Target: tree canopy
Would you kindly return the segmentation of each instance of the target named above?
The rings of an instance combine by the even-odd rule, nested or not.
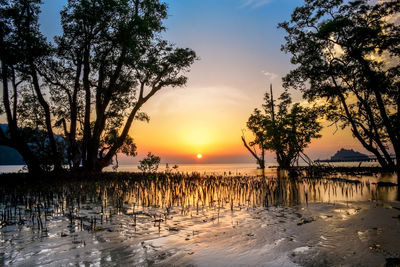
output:
[[[313,107],[304,107],[297,103],[292,104],[290,94],[286,91],[280,95],[277,104],[273,97],[272,86],[270,93],[266,93],[264,98],[265,102],[262,110],[256,108],[249,118],[247,124],[248,129],[254,134],[255,139],[247,144],[244,137],[241,138],[246,147],[257,160],[260,168],[264,169],[264,150],[270,150],[275,152],[276,158],[280,168],[284,169],[288,169],[295,164],[298,159],[303,156],[303,151],[311,141],[312,138],[317,138],[321,137],[318,133],[322,128],[318,120],[320,109]],[[258,147],[262,155],[257,155],[255,147]]]
[[[100,171],[111,162],[116,153],[136,155],[136,146],[129,133],[134,120],[148,121],[150,116],[140,111],[141,107],[154,95],[163,88],[181,86],[186,84],[187,79],[184,75],[196,58],[195,52],[188,48],[180,48],[162,39],[161,34],[164,30],[163,21],[167,16],[167,5],[156,0],[70,0],[61,13],[62,35],[55,38],[54,44],[48,43],[39,30],[37,22],[39,14],[39,0],[14,0],[7,2],[1,2],[0,12],[1,18],[1,52],[3,93],[3,105],[9,124],[15,124],[15,129],[23,129],[27,127],[27,123],[46,132],[52,149],[52,164],[59,170],[64,159],[73,168],[79,168],[82,162],[84,168],[89,171]],[[54,135],[55,131],[66,139],[66,148],[60,148]],[[9,84],[14,84],[13,100],[10,101]],[[25,89],[17,92],[16,87]],[[63,156],[64,150],[68,156]]]
[[[381,166],[389,170],[395,170],[396,164],[391,155],[392,150],[395,154],[398,163],[400,155],[400,117],[399,113],[400,99],[399,91],[400,87],[400,30],[399,23],[395,21],[400,11],[400,1],[379,1],[375,4],[365,0],[344,1],[340,0],[306,0],[304,5],[295,9],[289,22],[282,22],[279,26],[287,31],[286,44],[281,48],[292,55],[291,61],[296,67],[284,79],[284,87],[300,89],[307,100],[324,100],[326,118],[343,128],[350,127],[354,137],[369,151],[376,156]]]
[[[158,156],[154,155],[150,152],[148,152],[147,157],[139,161],[139,164],[138,169],[142,171],[143,172],[156,172],[158,168],[161,158]]]
[[[39,71],[45,62],[51,58],[51,46],[39,31],[38,18],[40,0],[31,0],[29,1],[0,1],[0,46],[1,78],[3,93],[1,111],[5,113],[8,124],[7,131],[0,130],[0,143],[14,148],[21,154],[31,172],[39,172],[41,167],[47,164],[41,160],[45,150],[35,150],[35,146],[40,147],[44,142],[43,138],[32,137],[32,131],[38,131],[46,134],[46,150],[50,151],[44,155],[50,162],[56,170],[60,170],[62,162],[57,142],[53,132],[51,108],[42,89]],[[40,141],[40,144],[35,141]]]

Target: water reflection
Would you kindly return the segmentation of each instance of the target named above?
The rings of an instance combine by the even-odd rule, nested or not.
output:
[[[242,207],[255,207],[277,205],[294,205],[311,202],[326,202],[330,203],[346,201],[367,201],[376,200],[393,201],[397,200],[397,186],[377,186],[377,177],[363,177],[351,180],[342,178],[320,179],[307,178],[295,179],[284,177],[277,179],[266,177],[232,177],[216,176],[202,177],[198,175],[160,174],[142,178],[140,174],[133,174],[127,179],[104,179],[96,181],[91,180],[49,183],[45,185],[9,187],[2,185],[0,193],[0,211],[3,225],[11,220],[24,224],[28,221],[42,228],[41,221],[46,221],[53,216],[66,216],[72,221],[78,218],[82,219],[81,213],[90,210],[91,224],[104,221],[116,214],[127,214],[134,215],[151,208],[160,213],[168,213],[171,208],[179,207],[183,213],[211,207],[227,208]]]
[[[280,179],[273,177],[237,177],[170,174],[157,174],[141,177],[140,173],[122,177],[115,175],[112,179],[104,177],[95,181],[88,179],[81,181],[57,181],[41,184],[4,185],[0,187],[0,213],[1,225],[0,238],[1,244],[0,263],[4,265],[21,263],[28,264],[64,263],[73,253],[77,258],[77,265],[81,260],[89,262],[116,260],[120,264],[151,264],[173,255],[177,251],[162,251],[145,242],[156,239],[161,245],[163,238],[176,243],[188,241],[203,231],[212,231],[213,226],[224,227],[234,227],[244,220],[249,220],[248,209],[257,208],[294,206],[301,203],[324,202],[328,203],[378,200],[393,201],[397,200],[397,187],[390,186],[382,187],[377,186],[377,178],[372,176],[349,180],[341,178],[327,179],[291,179],[282,175]],[[84,256],[75,249],[84,249]]]

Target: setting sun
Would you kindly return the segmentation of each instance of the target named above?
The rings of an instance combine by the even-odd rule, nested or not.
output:
[[[197,158],[200,159],[203,157],[202,154],[197,154]]]

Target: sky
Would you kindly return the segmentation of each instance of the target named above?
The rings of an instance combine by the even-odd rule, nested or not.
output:
[[[130,132],[138,147],[138,156],[134,158],[119,157],[120,163],[135,163],[149,152],[160,156],[163,163],[228,163],[255,162],[241,142],[242,131],[246,129],[246,121],[254,109],[262,106],[264,94],[272,83],[275,96],[282,93],[281,78],[295,67],[290,64],[290,56],[279,50],[283,43],[285,32],[277,27],[278,23],[289,19],[293,9],[303,3],[299,0],[168,0],[168,17],[165,21],[166,31],[163,36],[180,47],[188,47],[194,50],[199,57],[187,75],[189,79],[187,85],[181,88],[165,88],[147,102],[142,110],[150,116],[150,123],[134,122]],[[327,127],[321,132],[323,137],[311,143],[305,152],[313,159],[323,159],[328,158],[341,148],[351,148],[365,153],[360,144],[353,139],[349,131],[338,130],[334,127]],[[67,0],[44,0],[40,22],[42,31],[50,38],[61,33],[59,12]],[[294,101],[302,101],[300,92],[291,91]],[[273,153],[268,153],[267,162],[275,162]],[[201,161],[195,157],[198,153],[203,155]]]

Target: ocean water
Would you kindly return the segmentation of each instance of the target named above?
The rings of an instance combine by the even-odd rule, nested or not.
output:
[[[257,170],[256,164],[248,163],[242,163],[238,164],[176,164],[178,166],[177,170],[172,168],[175,164],[169,164],[167,169],[166,164],[160,164],[158,170],[159,171],[168,171],[188,173],[192,173],[194,172],[202,174],[231,175],[255,175],[259,174],[260,170]],[[141,172],[138,168],[138,164],[128,164],[124,165],[121,165],[115,170],[112,165],[104,169],[104,171],[112,172],[116,171],[121,172]],[[27,172],[26,167],[22,165],[2,165],[0,168],[0,173],[8,173]]]
[[[12,173],[27,172],[27,169],[25,165],[0,165],[0,173]]]
[[[159,171],[170,171],[188,173],[192,173],[194,172],[202,174],[211,175],[259,175],[261,172],[255,163],[228,163],[226,164],[176,164],[179,168],[175,169],[172,168],[175,164],[170,164],[166,168],[166,164],[160,164],[158,170]],[[117,171],[120,172],[141,172],[138,168],[138,164],[122,164],[116,169],[111,166],[105,168],[104,171],[111,172]],[[22,165],[0,165],[0,173],[8,173],[25,172],[27,171],[26,166]],[[329,163],[330,166],[345,167],[352,167],[359,166],[359,162],[339,162],[337,163]],[[266,163],[266,174],[275,172],[276,163]],[[378,166],[377,162],[363,162],[360,166]],[[328,165],[328,163],[323,163],[323,164]]]
[[[172,168],[175,164],[168,164],[168,168],[166,164],[160,164],[158,170],[159,171],[168,171],[188,173],[197,173],[209,175],[255,175],[260,174],[260,170],[258,170],[256,164],[248,163],[237,163],[233,164],[176,164],[179,167],[175,169]],[[138,168],[138,164],[130,164],[128,165],[120,165],[116,171],[125,172],[141,172]],[[114,171],[111,165],[110,167],[105,168],[105,171]]]

